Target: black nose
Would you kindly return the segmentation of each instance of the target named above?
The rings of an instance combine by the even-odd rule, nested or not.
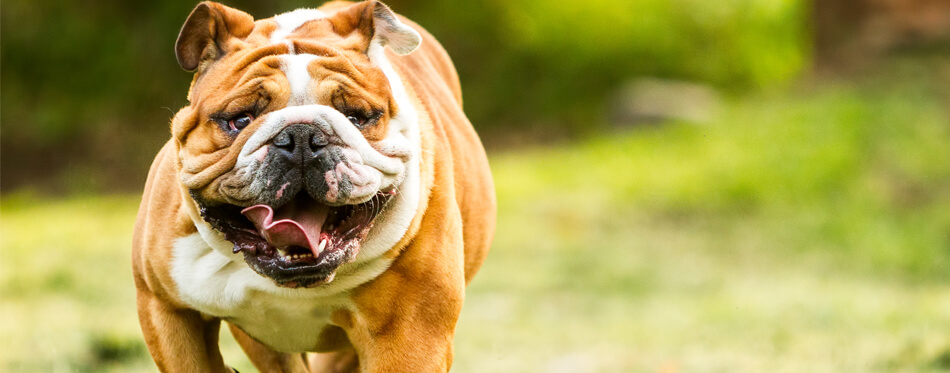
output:
[[[272,141],[272,143],[280,154],[292,160],[299,162],[305,162],[316,157],[317,153],[328,143],[326,136],[322,131],[312,125],[300,124],[294,124],[284,128]]]

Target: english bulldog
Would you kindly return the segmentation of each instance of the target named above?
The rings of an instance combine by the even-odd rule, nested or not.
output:
[[[357,3],[334,2],[317,9],[301,9],[256,21],[249,14],[214,2],[201,2],[186,19],[174,48],[182,69],[195,72],[185,105],[172,118],[171,138],[157,154],[148,176],[134,232],[132,258],[139,319],[147,347],[159,369],[165,372],[230,372],[217,344],[222,319],[260,372],[447,372],[451,366],[453,337],[467,285],[484,260],[494,232],[496,203],[485,150],[463,111],[459,80],[447,53],[429,33],[376,0]]]

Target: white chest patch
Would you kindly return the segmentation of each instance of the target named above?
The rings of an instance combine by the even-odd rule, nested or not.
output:
[[[270,280],[258,275],[243,262],[243,254],[224,254],[230,245],[223,241],[227,247],[212,248],[200,232],[175,240],[173,252],[172,276],[176,282],[180,298],[191,307],[207,315],[223,319],[237,325],[251,336],[277,350],[288,352],[310,351],[317,345],[320,332],[329,322],[329,316],[335,309],[351,307],[346,291],[377,276],[388,268],[391,261],[382,259],[359,265],[344,266],[338,271],[336,280],[329,284],[313,289],[290,289],[278,287]],[[202,233],[216,235],[212,230]]]

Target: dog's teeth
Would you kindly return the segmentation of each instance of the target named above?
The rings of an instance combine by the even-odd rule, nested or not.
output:
[[[325,248],[327,243],[327,239],[322,239],[320,243],[318,249],[319,252],[322,252]]]

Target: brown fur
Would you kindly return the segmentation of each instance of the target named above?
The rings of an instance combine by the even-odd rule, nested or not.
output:
[[[423,196],[420,209],[405,237],[387,255],[396,259],[390,268],[378,277],[350,292],[356,310],[339,309],[331,317],[333,325],[321,331],[321,349],[335,351],[317,355],[278,353],[231,326],[232,333],[261,372],[345,372],[446,372],[451,365],[454,328],[464,300],[464,289],[484,260],[494,231],[495,203],[493,187],[485,153],[475,132],[462,111],[459,81],[448,55],[431,35],[406,19],[399,18],[423,34],[422,47],[405,57],[387,51],[387,57],[405,82],[407,91],[421,115]],[[170,273],[173,240],[197,231],[189,216],[196,208],[180,179],[190,188],[200,187],[204,194],[213,195],[216,187],[200,184],[214,179],[208,173],[221,173],[234,166],[234,152],[247,139],[237,138],[232,145],[208,124],[200,122],[195,103],[179,112],[172,126],[173,137],[162,149],[151,166],[135,228],[132,259],[140,320],[147,345],[160,370],[174,372],[229,372],[218,350],[217,338],[220,321],[191,310],[181,301]],[[214,85],[238,86],[246,77],[217,75],[208,58],[231,64],[260,59],[259,51],[251,51],[250,45],[267,42],[265,36],[276,27],[272,20],[258,21],[248,37],[246,23],[236,28],[247,40],[230,40],[224,57],[206,49],[201,56],[186,55],[199,72],[190,94],[199,100],[219,100],[222,107],[238,100],[251,100],[255,97],[223,97],[213,92],[228,92]],[[377,88],[363,93],[360,97],[381,100],[374,105],[394,105],[386,95],[376,95],[386,77],[372,75],[376,71],[341,60],[320,65],[325,71],[311,70],[311,76],[333,75],[341,69],[366,70],[365,78],[378,83],[362,83]],[[322,8],[328,12],[340,8],[358,18],[366,9],[335,1]],[[356,50],[367,40],[343,29],[344,36],[333,42],[351,43]],[[268,105],[285,106],[288,97],[270,97]],[[384,135],[381,129],[363,134],[370,140]],[[302,50],[319,48],[319,44],[295,43]],[[222,27],[218,17],[217,35],[233,31]],[[255,77],[272,73],[265,64]],[[223,10],[239,23],[243,17]],[[344,23],[332,25],[339,33]],[[221,10],[220,4],[202,4]],[[337,87],[327,87],[324,92],[334,92]],[[334,100],[331,93],[322,100]],[[307,31],[325,34],[326,30]]]

